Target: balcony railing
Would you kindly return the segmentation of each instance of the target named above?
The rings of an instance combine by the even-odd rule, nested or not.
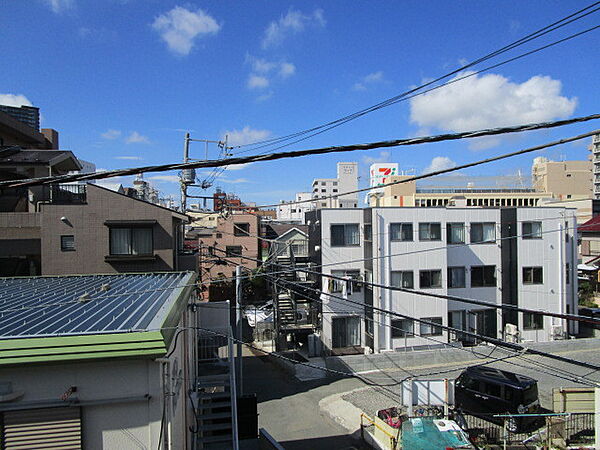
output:
[[[63,184],[61,185],[54,185],[44,186],[43,197],[53,204],[87,204],[87,194],[85,185],[72,184]]]

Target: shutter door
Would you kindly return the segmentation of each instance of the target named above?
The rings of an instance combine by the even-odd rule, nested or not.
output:
[[[3,412],[2,442],[4,450],[22,449],[81,449],[81,425],[80,408],[72,407],[62,407],[58,408],[50,408]]]

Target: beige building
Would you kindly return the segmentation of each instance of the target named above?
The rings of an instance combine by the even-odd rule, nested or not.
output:
[[[534,159],[532,167],[532,180],[533,188],[540,192],[551,193],[553,198],[561,200],[574,199],[587,199],[592,198],[592,162],[583,160],[565,161],[551,161],[544,157],[538,157]]]
[[[539,206],[542,200],[549,197],[547,193],[528,188],[476,188],[472,187],[460,188],[418,188],[414,180],[403,183],[385,186],[382,193],[378,193],[369,196],[369,204],[373,207],[377,206],[388,207],[394,206],[417,207],[471,206],[476,207],[516,207]],[[391,176],[388,182],[392,182],[409,179],[411,176]]]
[[[187,212],[187,214],[190,218],[190,226],[194,227],[209,228],[216,228],[218,219],[220,213],[211,211],[194,211],[192,210]]]

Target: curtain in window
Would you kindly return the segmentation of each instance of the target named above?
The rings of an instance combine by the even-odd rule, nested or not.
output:
[[[346,245],[359,245],[359,229],[358,225],[346,225],[344,228],[344,238]]]
[[[148,228],[132,228],[132,249],[131,254],[147,255],[152,253],[153,249],[152,242],[152,230]]]
[[[453,267],[449,269],[449,287],[465,287],[465,269],[462,267]]]
[[[124,255],[131,254],[130,229],[124,228],[110,228],[110,254],[115,255]]]
[[[463,224],[452,224],[449,226],[450,234],[449,239],[451,243],[464,243],[465,241],[465,229]]]
[[[483,224],[483,241],[487,242],[494,241],[495,241],[495,225],[493,224]]]
[[[347,320],[347,346],[360,346],[360,318],[356,317],[349,317],[345,320]]]

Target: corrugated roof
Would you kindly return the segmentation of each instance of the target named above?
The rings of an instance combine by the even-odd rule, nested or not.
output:
[[[129,330],[145,330],[161,312],[177,288],[182,285],[189,274],[185,272],[166,273],[68,276],[44,277],[0,278],[0,339],[15,337],[118,332]],[[79,298],[86,293],[90,300],[80,302]],[[103,291],[101,286],[107,286],[108,290]]]
[[[578,230],[580,233],[583,232],[600,232],[600,216],[596,216],[591,219],[583,224],[578,226]]]
[[[165,353],[183,312],[195,277],[194,272],[173,272],[165,273],[0,278],[0,364],[9,364],[142,355],[157,356]]]

